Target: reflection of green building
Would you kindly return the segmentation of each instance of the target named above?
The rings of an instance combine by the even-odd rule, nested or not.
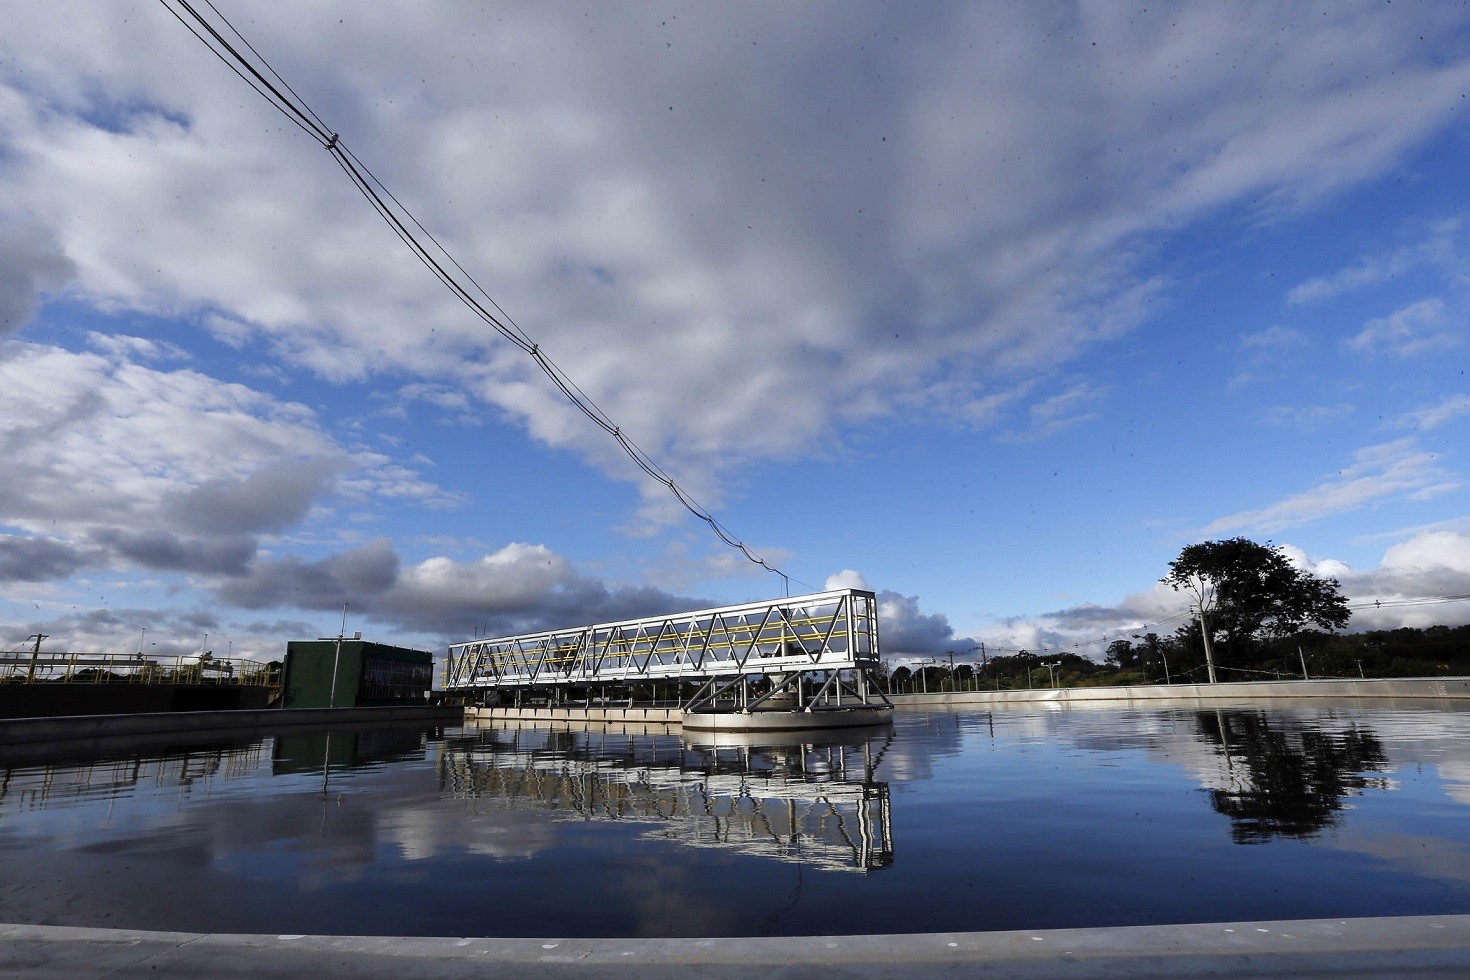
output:
[[[289,642],[282,680],[283,702],[286,708],[373,706],[424,702],[426,693],[432,688],[433,653],[350,638],[341,640],[339,657],[336,639]],[[334,659],[337,664],[335,700],[332,699],[332,676]]]
[[[442,729],[416,724],[404,726],[330,732],[284,733],[275,735],[272,760],[272,772],[276,775],[309,772],[322,772],[327,765],[334,771],[351,769],[394,760],[425,759],[425,737],[439,737]]]

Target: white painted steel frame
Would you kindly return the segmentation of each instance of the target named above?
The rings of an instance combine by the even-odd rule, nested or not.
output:
[[[866,669],[880,666],[876,595],[866,590],[843,589],[775,600],[714,608],[671,615],[512,636],[478,639],[450,646],[444,674],[444,689],[454,691],[667,679],[695,680],[751,674]]]

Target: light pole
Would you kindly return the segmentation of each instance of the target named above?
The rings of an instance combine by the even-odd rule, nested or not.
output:
[[[1217,682],[1210,633],[1206,613],[1205,605],[1202,601],[1197,608],[1201,629],[1207,669],[1208,683],[1213,684]]]
[[[1045,663],[1042,665],[1047,667],[1049,671],[1051,681],[1051,685],[1055,690],[1057,686],[1056,682],[1055,668],[1060,666],[1060,662],[1054,662],[1052,663]]]
[[[144,647],[144,641],[148,627],[140,627],[140,640],[138,650],[139,659],[141,659]]]
[[[335,647],[332,677],[329,698],[329,707],[335,707],[335,695],[337,684],[337,678],[340,659],[341,647],[345,634],[345,625],[348,609],[348,603],[344,601],[342,622],[338,634],[335,638],[329,637],[319,639],[335,639]]]

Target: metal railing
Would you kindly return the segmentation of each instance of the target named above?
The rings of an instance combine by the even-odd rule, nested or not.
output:
[[[847,670],[877,668],[879,660],[876,597],[869,591],[845,589],[803,596],[626,621],[504,637],[479,639],[450,646],[443,679],[446,690],[664,680],[694,680],[743,674]]]
[[[172,657],[143,657],[136,654],[66,653],[0,653],[0,684],[54,683],[123,684],[204,684],[270,687],[274,675],[269,665],[248,659],[190,655]]]

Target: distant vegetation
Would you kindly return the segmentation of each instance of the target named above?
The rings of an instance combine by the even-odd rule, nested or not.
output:
[[[889,678],[894,691],[1007,690],[1050,687],[1055,673],[1057,686],[1093,686],[1166,683],[1165,670],[1174,683],[1198,683],[1207,680],[1198,622],[1164,638],[1150,632],[1136,639],[1113,641],[1102,664],[1073,653],[1040,655],[1027,651],[988,658],[985,664],[956,663],[953,678],[948,663],[896,668]],[[1310,678],[1392,677],[1470,675],[1470,630],[1470,626],[1407,628],[1338,635],[1309,630],[1285,636],[1270,644],[1237,657],[1217,641],[1214,650],[1219,681],[1301,678],[1303,658]]]
[[[1470,675],[1470,626],[1370,631],[1344,635],[1333,632],[1347,627],[1350,614],[1335,579],[1317,577],[1292,567],[1277,548],[1238,538],[1185,547],[1162,581],[1191,597],[1196,616],[1202,606],[1218,681],[1302,678],[1331,678]],[[890,674],[891,689],[898,692],[1026,688],[1206,682],[1206,644],[1198,617],[1168,636],[1144,633],[1110,643],[1101,664],[1074,653],[1040,655],[1027,651],[992,657],[979,664],[943,662],[898,668]]]

